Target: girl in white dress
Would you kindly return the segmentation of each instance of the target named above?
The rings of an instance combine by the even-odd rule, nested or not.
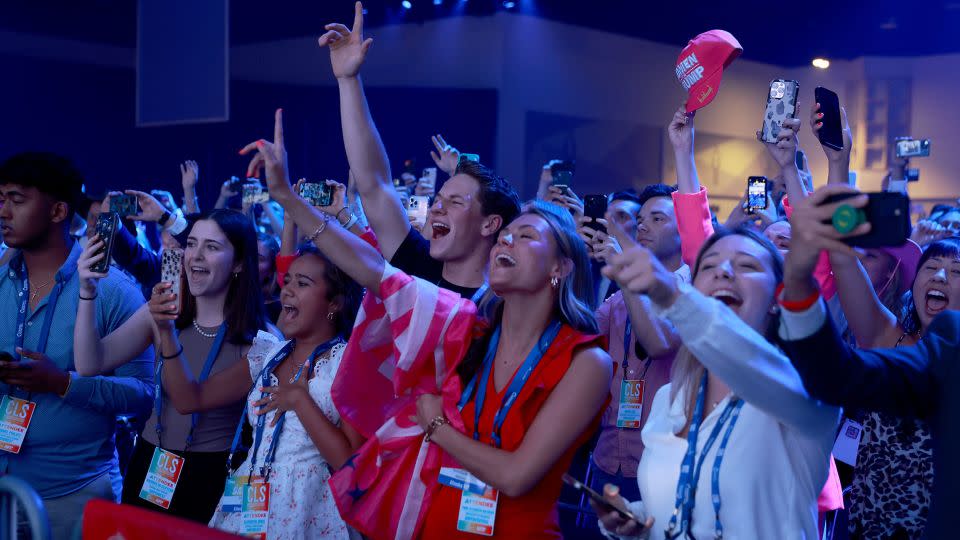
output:
[[[262,479],[269,483],[269,502],[265,531],[268,539],[350,538],[349,529],[340,517],[327,483],[331,471],[340,467],[360,444],[360,436],[341,422],[330,395],[330,389],[341,359],[359,300],[359,287],[313,248],[304,246],[285,277],[280,299],[283,307],[278,324],[289,342],[264,332],[259,333],[247,355],[248,365],[219,374],[199,384],[189,378],[177,361],[164,364],[164,382],[176,407],[189,409],[209,406],[228,395],[247,395],[247,420],[253,428],[254,444],[246,460],[232,472],[227,484],[238,487],[222,498],[209,525],[235,533],[248,534],[256,532],[240,510],[242,494],[251,476],[254,484]],[[163,292],[151,299],[151,310],[158,319],[165,318],[169,294]],[[179,345],[165,340],[162,346],[165,354],[170,354]]]

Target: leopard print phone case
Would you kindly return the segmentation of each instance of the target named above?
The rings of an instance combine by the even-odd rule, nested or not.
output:
[[[176,306],[176,312],[179,313],[182,307],[181,296],[182,298],[182,283],[184,252],[182,249],[175,248],[164,250],[161,257],[161,283],[172,283],[170,291],[177,296],[174,302]]]
[[[797,104],[799,88],[799,83],[794,80],[777,79],[771,82],[769,90],[763,124],[759,136],[760,140],[769,143],[776,143],[780,129],[784,121],[788,119],[793,119],[797,117]]]

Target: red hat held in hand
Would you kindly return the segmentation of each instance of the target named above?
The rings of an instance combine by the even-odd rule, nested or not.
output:
[[[722,30],[710,30],[697,36],[688,43],[678,58],[676,68],[676,75],[684,89],[688,91],[686,110],[690,113],[710,103],[715,97],[719,89],[723,71],[742,51],[742,46],[730,33]]]

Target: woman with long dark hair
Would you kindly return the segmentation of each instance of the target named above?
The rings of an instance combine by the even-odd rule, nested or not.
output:
[[[159,364],[177,362],[182,358],[193,376],[204,379],[239,366],[245,369],[244,357],[258,331],[266,329],[257,268],[257,243],[252,223],[240,213],[230,210],[216,210],[194,224],[190,232],[183,260],[184,282],[181,307],[168,331],[177,335],[178,347],[158,349]],[[172,404],[165,379],[157,373],[155,405],[135,448],[124,482],[122,501],[205,523],[210,519],[222,492],[225,475],[225,465],[234,431],[243,409],[242,393],[195,411],[183,410]],[[95,324],[92,302],[80,302],[73,341],[78,372],[109,371],[137,355],[152,343],[162,343],[163,332],[158,334],[147,305],[116,330],[101,339]],[[91,272],[91,266],[103,256],[95,254],[102,241],[98,239],[88,245],[78,262],[82,295],[96,296],[96,279],[103,276]],[[162,493],[156,489],[158,466],[181,464],[173,493]]]
[[[239,435],[242,424],[248,422],[254,433],[254,444],[244,463],[234,468],[210,526],[241,534],[264,532],[271,539],[320,538],[348,538],[348,530],[339,515],[327,483],[331,469],[338,469],[359,445],[359,439],[349,427],[342,427],[329,390],[337,373],[358,306],[361,289],[312,245],[303,245],[285,276],[280,298],[282,308],[279,323],[287,342],[260,331],[247,355],[247,361],[200,383],[188,374],[183,363],[166,362],[163,373],[173,404],[180,410],[202,410],[245,395],[247,415],[236,428]],[[262,531],[250,529],[232,498],[241,501],[246,483],[269,485],[268,515]],[[179,345],[169,325],[174,316],[170,311],[168,284],[161,284],[149,305],[161,333],[161,352],[178,351]]]

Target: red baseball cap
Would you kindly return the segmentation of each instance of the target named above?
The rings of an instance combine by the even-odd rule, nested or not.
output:
[[[710,103],[715,97],[719,89],[723,71],[742,51],[742,46],[730,33],[723,30],[710,30],[699,35],[692,39],[679,55],[676,65],[676,75],[683,88],[688,91],[686,110],[690,113]]]

